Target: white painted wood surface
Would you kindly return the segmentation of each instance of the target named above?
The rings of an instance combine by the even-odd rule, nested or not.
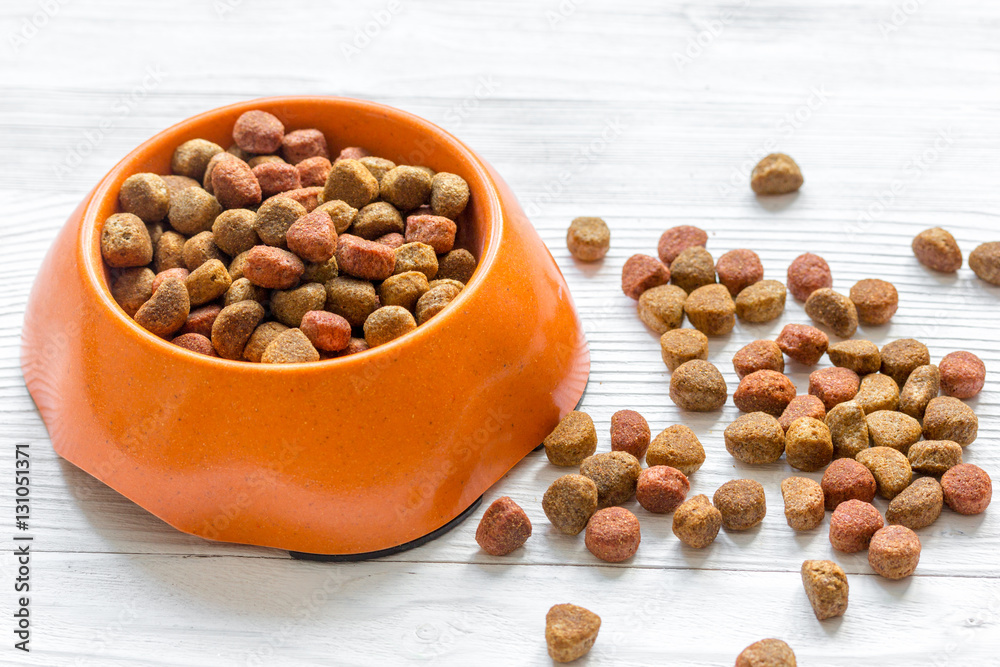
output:
[[[739,414],[731,404],[718,414],[684,416],[670,402],[656,338],[641,325],[618,286],[620,266],[633,252],[653,253],[662,229],[687,222],[708,229],[712,253],[748,246],[762,254],[768,278],[782,279],[790,259],[809,249],[827,257],[841,292],[863,277],[890,278],[899,288],[902,305],[892,324],[857,334],[879,342],[914,336],[928,343],[935,361],[950,350],[969,349],[984,358],[990,375],[986,390],[973,402],[982,425],[965,458],[997,476],[1000,466],[1000,288],[985,286],[966,267],[955,278],[931,274],[913,260],[908,241],[925,226],[946,225],[967,253],[982,240],[999,240],[1000,7],[982,0],[702,2],[562,0],[322,2],[238,0],[139,3],[122,0],[21,0],[0,4],[0,349],[0,467],[12,472],[14,443],[33,444],[33,651],[27,656],[11,649],[13,556],[0,556],[0,663],[42,665],[187,665],[544,664],[543,615],[551,604],[572,601],[597,611],[605,620],[596,647],[583,664],[730,665],[743,646],[769,635],[789,640],[803,665],[997,665],[1000,646],[1000,519],[995,507],[979,517],[944,516],[919,534],[925,550],[916,576],[895,584],[873,575],[863,555],[833,554],[824,529],[797,535],[784,524],[778,483],[793,472],[783,463],[756,468],[734,463],[724,450],[721,429]],[[622,566],[599,565],[578,539],[554,534],[540,510],[541,493],[563,470],[550,467],[540,453],[531,454],[486,496],[511,495],[532,517],[535,533],[523,551],[496,559],[477,550],[474,518],[432,544],[382,561],[348,565],[301,564],[274,550],[212,543],[178,533],[54,455],[18,370],[19,332],[27,294],[42,257],[65,218],[100,176],[139,141],[194,113],[239,99],[286,93],[328,93],[370,98],[418,113],[456,133],[491,161],[519,195],[568,278],[592,345],[593,371],[583,406],[596,420],[605,451],[610,414],[625,407],[641,410],[656,431],[678,421],[692,425],[706,446],[709,460],[692,478],[692,493],[710,493],[728,478],[753,477],[767,488],[769,514],[758,530],[726,534],[701,553],[682,547],[670,532],[670,519],[638,511],[644,538],[637,556]],[[816,622],[797,576],[802,559],[830,557],[850,574],[851,606],[843,620]],[[807,182],[798,196],[759,202],[745,185],[752,162],[775,148],[794,155]],[[613,229],[613,250],[598,266],[578,265],[564,248],[564,227],[576,215],[603,215]],[[807,321],[800,304],[790,302],[783,320],[711,340],[711,355],[734,390],[731,353],[755,337],[774,337],[784,323]],[[13,506],[13,475],[0,481],[0,508]],[[809,370],[791,365],[792,377],[803,391]],[[367,46],[357,35],[369,25]]]

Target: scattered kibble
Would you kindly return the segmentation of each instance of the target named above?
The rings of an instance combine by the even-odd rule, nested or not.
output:
[[[771,370],[782,374],[785,369],[784,357],[780,348],[776,342],[768,340],[757,340],[748,344],[735,353],[733,360],[734,369],[740,379],[759,370]]]
[[[776,341],[781,351],[795,361],[807,366],[816,365],[828,348],[829,340],[824,332],[812,326],[797,324],[788,324],[781,331]]]
[[[713,499],[713,504],[720,512],[722,525],[729,531],[740,531],[752,528],[762,522],[766,514],[766,501],[763,487],[758,481],[747,479],[726,481],[715,493]]]
[[[791,157],[782,153],[773,153],[766,156],[756,165],[751,173],[751,189],[758,195],[775,195],[786,194],[797,191],[802,185],[804,181],[800,168]]]
[[[920,421],[901,412],[887,411],[876,411],[866,416],[870,439],[873,447],[890,447],[907,455],[910,446],[920,440],[922,432]]]
[[[900,493],[890,502],[885,516],[887,523],[905,526],[913,530],[917,530],[930,525],[940,516],[943,505],[943,492],[940,483],[932,477],[923,477],[916,480]]]
[[[876,480],[868,469],[858,461],[848,458],[841,458],[833,461],[827,468],[822,478],[821,485],[824,495],[825,509],[834,510],[842,503],[848,500],[858,500],[869,504],[876,495],[877,487]]]
[[[822,620],[843,615],[846,611],[848,606],[849,587],[846,575],[839,565],[832,561],[826,560],[808,560],[803,562],[801,573],[804,588],[817,620]]]
[[[671,374],[669,393],[671,400],[682,409],[698,412],[714,411],[722,407],[728,397],[728,388],[721,373],[711,362],[695,359],[682,364]]]
[[[546,624],[545,635],[548,653],[551,659],[559,663],[572,662],[584,656],[592,649],[602,623],[600,617],[585,608],[570,604],[559,604],[552,607],[546,615]]]
[[[881,372],[894,380],[898,387],[904,387],[909,376],[916,368],[930,364],[930,356],[928,348],[922,343],[913,339],[900,339],[886,344],[881,350]]]
[[[764,412],[778,418],[796,395],[796,388],[788,377],[776,371],[768,370],[759,370],[743,377],[733,396],[734,403],[739,410],[749,413],[756,412]]]
[[[579,473],[593,480],[598,488],[598,508],[604,508],[623,504],[635,496],[637,481],[642,469],[638,460],[631,454],[621,451],[594,454],[581,461]]]
[[[673,285],[661,285],[644,291],[638,299],[638,312],[640,320],[659,334],[663,334],[673,329],[680,327],[684,318],[684,304],[688,294],[682,289]]]
[[[955,442],[947,440],[923,440],[912,445],[909,449],[907,456],[913,470],[922,474],[939,476],[944,474],[949,469],[964,462],[962,446]]]
[[[681,365],[693,360],[707,360],[708,352],[708,339],[706,335],[696,329],[674,329],[666,332],[660,337],[661,355],[663,360],[668,369],[672,372],[676,371]]]
[[[719,282],[726,287],[734,300],[746,288],[763,280],[764,268],[759,256],[754,251],[746,249],[735,249],[724,254],[717,260],[715,268]]]
[[[532,528],[530,520],[524,510],[509,497],[505,496],[494,501],[484,513],[477,528],[476,535],[476,541],[483,550],[494,556],[504,556],[523,546],[532,533]]]
[[[689,294],[700,287],[712,284],[716,282],[715,264],[712,255],[702,246],[692,246],[682,251],[670,264],[669,275],[672,283],[682,288]]]
[[[859,319],[856,307],[850,298],[829,288],[821,288],[812,292],[805,303],[805,312],[813,320],[830,328],[834,333],[842,338],[851,338],[857,330]]]
[[[807,472],[812,472],[820,470],[831,462],[834,450],[830,431],[823,421],[809,417],[802,417],[791,423],[785,435],[785,454],[787,463],[794,468]]]
[[[972,408],[958,399],[953,397],[942,396],[932,399],[929,403],[925,412],[922,425],[924,438],[928,440],[949,440],[955,442],[964,447],[972,443],[978,435],[978,418]]]
[[[649,426],[645,418],[637,412],[632,410],[620,410],[612,415],[610,426],[611,446],[612,451],[621,451],[629,453],[637,459],[642,460],[645,456],[650,443],[651,433]]]
[[[680,471],[672,467],[660,465],[647,468],[642,471],[638,479],[636,491],[636,498],[638,502],[645,510],[655,513],[666,513],[674,511],[685,499],[686,495],[690,488],[690,484],[686,476]]]
[[[912,249],[918,260],[927,267],[940,272],[949,273],[955,273],[962,265],[962,253],[954,237],[947,231],[941,228],[931,228],[920,233],[913,239]]]
[[[567,246],[573,256],[582,261],[592,262],[602,259],[610,249],[610,230],[603,219],[595,217],[578,217],[571,222],[567,234]]]
[[[705,247],[708,239],[706,232],[694,226],[683,225],[671,228],[664,232],[661,236],[658,243],[658,256],[664,264],[669,265],[683,251],[692,247]]]
[[[863,340],[847,340],[830,345],[827,352],[831,362],[836,366],[849,369],[861,376],[879,372],[881,365],[881,355],[878,347],[874,342]]]
[[[860,387],[860,379],[856,373],[848,369],[834,366],[817,370],[810,374],[808,392],[821,400],[826,410],[832,410],[835,406],[853,399],[856,395]]]
[[[805,302],[814,291],[818,289],[832,287],[832,276],[830,268],[826,261],[820,256],[810,253],[806,253],[797,257],[790,265],[787,271],[787,283],[788,289],[797,300]]]
[[[676,509],[673,516],[672,531],[679,540],[687,546],[693,548],[704,548],[714,542],[722,524],[722,515],[705,494],[700,494],[687,500]]]
[[[870,542],[868,556],[869,564],[876,573],[888,579],[895,580],[902,579],[911,575],[917,567],[921,550],[920,538],[909,528],[901,525],[891,525],[883,528],[875,533]]]
[[[617,563],[629,559],[636,553],[641,539],[639,522],[633,513],[621,507],[609,507],[599,510],[593,515],[587,525],[585,533],[585,545],[592,554],[603,561]]]
[[[797,663],[794,653],[787,643],[779,639],[769,638],[754,643],[744,649],[736,659],[735,667],[796,667]]]
[[[940,374],[940,388],[942,393],[960,399],[965,399],[974,397],[981,391],[985,383],[986,370],[984,362],[976,355],[967,351],[955,351],[944,356],[938,366]]]
[[[643,292],[651,288],[669,283],[671,275],[670,269],[658,260],[646,255],[637,254],[632,256],[625,262],[622,272],[622,290],[628,296],[634,299],[639,299]]]
[[[854,553],[867,549],[874,534],[884,526],[883,518],[877,509],[872,504],[858,500],[852,499],[840,503],[831,515],[830,521],[829,540],[834,548],[845,553]]]
[[[856,283],[849,292],[849,297],[855,306],[859,320],[863,323],[871,325],[882,325],[888,323],[897,310],[899,301],[898,292],[893,284],[887,281],[879,279],[865,279]]]
[[[699,469],[705,460],[705,452],[703,446],[693,431],[687,426],[679,424],[670,426],[657,435],[650,444],[646,454],[646,462],[649,467],[662,465],[672,467],[682,472],[685,476],[690,476]]]
[[[774,280],[763,280],[746,287],[740,291],[735,300],[736,314],[742,321],[753,323],[762,323],[769,322],[781,316],[785,308],[787,290],[784,284]]]
[[[587,413],[576,411],[571,411],[561,420],[555,428],[544,440],[544,446],[547,457],[552,464],[559,466],[575,466],[579,465],[596,451],[597,443],[597,435],[593,420]]]
[[[899,407],[900,392],[899,385],[890,377],[881,373],[874,373],[864,376],[861,380],[859,389],[853,400],[857,403],[866,414],[881,410],[895,410]]]
[[[782,481],[781,490],[784,503],[784,513],[788,524],[794,531],[808,531],[818,526],[822,521],[825,515],[824,492],[820,484],[811,479],[803,477],[789,477]]]
[[[558,477],[549,487],[543,496],[542,504],[544,513],[556,529],[565,534],[576,535],[583,531],[591,517],[598,510],[598,489],[593,480],[582,475],[571,474]]]
[[[927,407],[931,400],[939,395],[941,382],[941,375],[938,367],[931,364],[916,367],[909,375],[900,392],[898,409],[903,413],[918,420],[923,419]]]
[[[941,484],[945,503],[954,511],[960,514],[971,515],[982,513],[990,505],[992,494],[992,484],[990,476],[981,468],[975,465],[962,463],[951,468],[942,476]]]
[[[684,311],[693,326],[707,335],[716,336],[724,335],[730,332],[735,324],[735,305],[726,286],[718,284],[709,284],[694,289],[688,296],[684,304]]]
[[[811,417],[819,420],[824,421],[826,417],[826,410],[822,401],[818,397],[809,394],[795,396],[779,417],[779,423],[783,430],[787,431],[788,427],[796,420],[802,417]]]
[[[763,464],[776,462],[783,455],[785,448],[785,433],[778,419],[764,412],[753,412],[741,416],[724,430],[725,449],[737,460],[749,464]]]
[[[982,280],[993,285],[1000,285],[1000,242],[988,242],[980,245],[972,251],[969,256],[969,266],[977,276]]]
[[[858,453],[855,459],[869,469],[876,482],[878,494],[890,501],[911,484],[912,478],[912,469],[906,456],[896,449],[885,447],[871,447]]]
[[[865,414],[861,404],[856,401],[847,401],[836,406],[828,412],[824,421],[830,430],[834,448],[834,458],[847,458],[852,459],[862,450],[869,446],[869,436]]]

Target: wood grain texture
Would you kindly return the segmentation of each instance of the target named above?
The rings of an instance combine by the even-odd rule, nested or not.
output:
[[[785,463],[745,467],[726,454],[721,431],[739,414],[731,404],[716,414],[685,415],[671,403],[658,343],[619,288],[620,267],[632,253],[654,254],[660,232],[678,223],[706,228],[713,255],[744,246],[761,254],[768,278],[782,280],[793,257],[810,250],[829,260],[839,292],[868,276],[892,280],[900,291],[901,308],[889,326],[860,329],[857,336],[880,342],[911,336],[926,342],[934,360],[957,348],[981,355],[990,374],[984,392],[971,402],[980,417],[980,435],[964,455],[996,476],[1000,468],[1000,289],[979,282],[967,267],[952,277],[928,272],[914,260],[908,243],[919,230],[940,224],[953,232],[966,255],[982,240],[1000,240],[997,202],[1000,90],[1000,8],[988,2],[699,2],[547,0],[319,3],[230,0],[149,4],[112,0],[61,2],[32,36],[18,40],[47,3],[21,0],[0,5],[0,294],[0,466],[12,469],[14,443],[31,442],[36,633],[28,657],[0,647],[0,664],[95,665],[545,664],[543,613],[559,601],[581,603],[604,617],[601,636],[585,664],[730,665],[743,646],[769,635],[789,640],[803,665],[995,665],[1000,636],[1000,520],[994,510],[973,518],[946,512],[920,535],[924,550],[916,576],[895,584],[873,575],[864,556],[833,553],[822,526],[797,535],[783,521],[779,482],[794,473]],[[214,543],[179,533],[56,456],[24,386],[18,360],[23,309],[40,262],[65,218],[102,175],[135,145],[161,129],[205,109],[256,96],[309,93],[361,96],[408,109],[448,128],[491,162],[514,189],[566,275],[590,341],[594,369],[582,406],[596,421],[604,452],[611,413],[624,407],[642,411],[656,432],[675,422],[691,425],[707,448],[708,461],[692,478],[692,493],[711,493],[728,478],[751,477],[765,485],[769,510],[763,525],[747,533],[724,533],[704,552],[683,548],[670,532],[670,518],[637,511],[644,535],[639,553],[624,565],[601,566],[577,539],[555,534],[540,509],[541,493],[563,470],[532,453],[489,492],[484,502],[510,494],[535,523],[527,547],[504,559],[486,556],[472,539],[481,510],[441,540],[382,561],[342,566],[295,562],[276,550]],[[814,620],[799,583],[798,567],[805,558],[834,558],[850,574],[851,607],[842,621]],[[807,181],[798,195],[760,201],[746,186],[753,163],[772,149],[794,155]],[[598,265],[576,263],[565,248],[565,226],[576,215],[602,215],[612,228],[612,250]],[[753,338],[773,338],[785,323],[809,321],[791,298],[782,319],[766,325],[743,325],[711,342],[711,357],[735,390],[732,354]],[[791,363],[788,371],[802,392],[810,370]],[[10,556],[0,559],[0,582],[10,582],[16,565]],[[13,506],[13,483],[0,483],[0,506]],[[0,615],[9,619],[13,597],[0,597]]]

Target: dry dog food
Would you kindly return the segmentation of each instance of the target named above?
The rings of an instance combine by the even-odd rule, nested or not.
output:
[[[547,457],[552,464],[560,466],[576,466],[596,451],[597,443],[597,434],[593,421],[589,415],[583,412],[571,411],[561,420],[555,428],[545,439],[543,443]]]
[[[312,310],[305,313],[300,322],[299,327],[317,350],[329,352],[334,352],[346,349],[351,337],[351,328],[348,322],[341,316],[321,310]]]
[[[716,263],[715,270],[718,276],[718,281],[727,288],[734,300],[742,290],[762,280],[765,271],[759,256],[751,250],[745,249],[736,249],[723,254]]]
[[[920,233],[913,239],[912,249],[917,259],[926,266],[934,270],[947,273],[956,272],[962,265],[962,253],[954,237],[947,231],[941,228],[931,228]]]
[[[978,419],[971,407],[954,397],[937,397],[930,401],[924,414],[923,427],[924,438],[928,440],[949,440],[955,442],[964,447],[974,442],[978,434]]]
[[[638,479],[636,490],[636,498],[639,504],[649,512],[658,513],[666,513],[674,511],[685,499],[690,487],[687,477],[677,469],[663,465],[650,467],[642,471]]]
[[[680,327],[684,318],[684,304],[688,294],[682,289],[673,285],[661,285],[644,291],[638,299],[638,313],[641,321],[661,335],[670,330]]]
[[[506,555],[523,546],[532,533],[532,528],[530,520],[524,510],[509,497],[505,496],[494,501],[484,513],[476,532],[476,541],[483,550],[494,556],[501,556]]]
[[[826,410],[830,410],[841,403],[849,401],[855,397],[860,387],[860,379],[856,373],[848,369],[834,366],[817,370],[811,373],[809,377],[809,394],[817,396],[822,402]]]
[[[642,415],[632,410],[620,410],[612,415],[610,426],[611,446],[612,451],[621,451],[629,453],[637,459],[642,460],[645,456],[650,443],[651,435],[649,425]]]
[[[900,412],[886,411],[877,411],[865,416],[871,441],[872,447],[890,447],[906,454],[912,444],[916,443],[921,437],[921,424],[916,419]]]
[[[820,330],[812,326],[796,324],[788,324],[781,331],[776,341],[781,351],[792,359],[804,365],[810,366],[816,364],[827,350],[829,341],[827,335]]]
[[[212,344],[210,339],[201,334],[195,333],[186,333],[170,340],[173,344],[195,352],[209,356],[218,356]]]
[[[901,339],[886,344],[881,351],[882,366],[880,371],[894,380],[898,387],[903,387],[910,374],[917,368],[930,363],[930,356],[928,348],[922,343],[913,339]]]
[[[784,503],[784,512],[788,525],[795,531],[805,531],[813,529],[821,523],[825,515],[824,492],[820,484],[811,479],[803,477],[789,477],[782,481],[781,490]]]
[[[900,392],[899,405],[899,411],[919,420],[923,418],[927,406],[932,399],[938,396],[940,389],[940,372],[937,366],[929,364],[918,367],[911,372]]]
[[[698,412],[704,412],[716,410],[722,407],[728,397],[728,390],[723,376],[715,366],[707,361],[696,359],[684,363],[675,369],[671,376],[669,394],[672,401],[682,409]]]
[[[912,478],[912,470],[906,456],[897,450],[886,447],[872,447],[857,453],[856,460],[869,469],[876,482],[878,494],[890,501],[911,484]]]
[[[820,288],[811,293],[805,304],[805,312],[813,320],[830,328],[837,335],[843,338],[851,338],[857,330],[859,320],[857,310],[851,299],[829,288]]]
[[[663,465],[675,468],[687,476],[691,475],[701,467],[705,460],[705,451],[698,438],[690,428],[684,425],[674,425],[665,429],[651,442],[646,454],[646,462],[649,467]]]
[[[102,256],[109,267],[116,268],[138,267],[149,264],[153,256],[152,243],[147,229],[142,219],[132,213],[119,213],[111,216],[106,220],[102,230],[100,246]]]
[[[684,250],[691,247],[705,247],[708,239],[706,232],[696,227],[684,225],[671,228],[664,232],[661,236],[658,243],[658,254],[661,261],[668,266]]]
[[[988,283],[995,285],[1000,285],[1000,242],[988,242],[980,245],[969,254],[969,266],[980,279]]]
[[[594,261],[604,258],[610,246],[610,230],[603,219],[595,217],[577,217],[571,222],[567,234],[567,246],[573,256],[582,261]]]
[[[153,293],[159,286],[153,271],[145,267],[135,267],[121,270],[112,280],[110,290],[114,299],[130,317],[134,317],[137,310],[147,301],[151,298]],[[182,281],[185,276],[179,277]]]
[[[297,328],[291,328],[282,332],[268,344],[261,357],[261,363],[296,363],[319,360],[321,356],[305,335]]]
[[[875,479],[869,470],[862,464],[852,459],[842,458],[833,461],[824,473],[821,483],[827,510],[834,510],[842,503],[848,500],[858,500],[870,504],[876,493],[877,487]]]
[[[592,649],[602,623],[600,617],[585,608],[570,604],[559,604],[552,607],[546,615],[546,626],[545,635],[548,653],[552,660],[559,663],[572,662],[584,656]]]
[[[940,372],[940,389],[946,395],[961,399],[971,398],[979,393],[984,386],[986,371],[983,361],[973,353],[965,351],[958,351],[947,354],[941,361],[938,367]]]
[[[641,539],[639,522],[633,513],[621,507],[607,507],[596,512],[587,524],[585,534],[585,543],[588,550],[596,557],[607,562],[617,563],[628,559],[636,553]]]
[[[475,258],[470,252],[461,248],[450,251],[441,257],[438,263],[438,269],[437,278],[455,280],[464,284],[469,282],[477,265]],[[405,239],[399,237],[396,247],[400,247]],[[385,244],[387,238],[393,235],[388,235],[379,239]],[[397,263],[399,259],[397,254]]]
[[[854,553],[867,549],[873,536],[884,524],[883,518],[877,509],[872,504],[852,499],[839,504],[832,514],[830,520],[829,540],[835,549],[848,553]]]
[[[848,606],[849,587],[846,575],[839,565],[832,561],[826,560],[809,560],[802,562],[801,575],[804,588],[815,615],[818,620],[841,616],[845,613]]]
[[[556,529],[565,534],[576,535],[583,531],[590,518],[598,509],[598,489],[593,480],[583,475],[569,474],[557,478],[549,487],[543,496],[542,505],[544,513]]]
[[[706,335],[696,329],[674,329],[666,332],[660,337],[661,355],[664,363],[671,372],[675,371],[682,365],[693,360],[707,360],[708,352],[708,340]]]
[[[826,409],[821,400],[815,396],[808,394],[796,396],[787,406],[779,418],[779,423],[785,432],[792,422],[802,417],[811,417],[824,422],[826,415]]]
[[[979,514],[985,510],[991,502],[992,492],[991,478],[984,470],[972,464],[960,464],[949,469],[942,477],[941,484],[945,503],[954,511],[960,514],[969,515]]]
[[[861,376],[879,372],[881,365],[881,355],[878,346],[870,341],[860,340],[847,340],[830,345],[827,352],[831,362],[836,366],[849,369]]]
[[[742,378],[738,387],[733,396],[734,402],[737,408],[744,412],[764,412],[776,417],[780,416],[790,402],[796,395],[796,390],[794,385],[788,377],[775,371],[767,370],[760,370],[752,373]]]
[[[211,332],[211,338],[213,345],[220,356],[227,359],[237,360],[245,357],[244,350],[251,336],[266,315],[264,309],[258,302],[246,300],[238,302],[223,308],[214,321]],[[261,349],[261,356],[265,350]]]
[[[736,659],[735,667],[796,667],[796,661],[794,653],[787,643],[778,639],[769,638],[754,643],[744,649]]]
[[[757,195],[777,195],[790,193],[798,190],[804,181],[800,168],[791,157],[782,153],[773,153],[764,157],[754,168],[751,174],[751,188]]]
[[[368,316],[363,326],[365,340],[370,347],[376,347],[392,341],[416,328],[417,324],[411,312],[400,306],[389,305],[381,307]]]
[[[707,335],[723,335],[730,332],[735,324],[735,305],[726,287],[719,284],[709,284],[695,289],[689,294],[684,304],[684,311],[693,326]]]
[[[785,366],[783,354],[776,342],[768,340],[755,340],[742,348],[733,356],[733,365],[737,375],[741,379],[751,373],[761,370],[771,370],[783,374]]]
[[[725,428],[724,434],[726,449],[736,459],[747,464],[762,464],[776,462],[785,451],[785,433],[778,420],[765,412],[753,412],[742,416]]]
[[[672,283],[682,288],[689,294],[699,287],[716,283],[716,277],[714,261],[711,254],[702,246],[693,246],[682,251],[670,264],[670,278]]]
[[[742,321],[754,323],[762,323],[771,321],[781,316],[784,311],[787,291],[783,283],[773,280],[762,280],[742,289],[735,300],[736,314]]]
[[[192,139],[178,146],[173,153],[171,163],[171,170],[174,174],[187,177],[199,182],[203,177],[208,163],[215,154],[223,152],[223,147],[203,139]]]
[[[952,441],[944,440],[923,440],[912,445],[909,449],[907,456],[913,470],[928,475],[941,476],[949,469],[964,462],[961,445]]]
[[[885,518],[889,524],[901,525],[916,530],[931,525],[940,515],[943,505],[943,493],[941,485],[933,477],[923,477],[916,480],[893,499],[889,504]]]
[[[865,413],[858,401],[849,401],[838,405],[828,412],[824,421],[830,430],[834,448],[834,458],[848,458],[853,459],[860,451],[869,447],[869,435]]]
[[[858,392],[853,399],[866,414],[880,410],[896,410],[899,405],[900,394],[899,385],[890,377],[881,373],[875,373],[864,376],[861,380]]]
[[[178,331],[185,323],[190,311],[190,303],[185,283],[177,278],[171,278],[164,280],[152,296],[136,312],[134,319],[138,324],[157,336],[166,337],[171,335]]]
[[[704,494],[699,494],[681,504],[674,512],[672,526],[672,531],[677,538],[688,547],[697,548],[704,548],[711,544],[716,538],[722,523],[722,516],[720,512]]]
[[[786,460],[792,467],[807,472],[820,470],[831,462],[833,455],[833,445],[830,431],[823,421],[809,417],[803,417],[791,423],[785,435],[785,452]]]
[[[873,325],[887,324],[898,309],[898,292],[892,283],[878,279],[865,279],[856,283],[849,292],[850,299],[855,305],[859,320],[863,323]]]
[[[635,254],[626,261],[622,270],[622,290],[627,296],[638,300],[642,293],[651,288],[666,284],[670,281],[671,273],[668,267],[656,259],[647,255]]]
[[[806,253],[797,257],[790,265],[787,271],[787,283],[788,289],[797,300],[805,302],[814,291],[821,288],[832,288],[832,276],[830,268],[826,261],[820,256],[810,253]]]
[[[899,525],[891,525],[878,530],[871,539],[868,556],[869,564],[876,573],[886,578],[894,580],[902,579],[911,575],[915,570],[919,561],[921,546],[918,536],[910,528]]]
[[[613,452],[594,454],[583,460],[580,465],[580,473],[594,481],[598,490],[598,508],[604,508],[623,504],[635,495],[637,481],[642,469],[636,457],[624,451],[613,451]]]
[[[763,486],[754,480],[744,479],[727,481],[714,493],[713,504],[720,511],[722,525],[728,530],[735,531],[747,530],[761,523],[766,514],[766,501]]]

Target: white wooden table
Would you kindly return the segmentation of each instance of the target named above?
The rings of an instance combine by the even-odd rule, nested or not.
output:
[[[565,0],[312,2],[229,0],[141,3],[124,0],[22,0],[0,3],[0,447],[0,503],[5,543],[0,561],[0,663],[15,665],[247,665],[546,664],[543,615],[555,602],[581,603],[604,618],[600,638],[584,664],[731,665],[742,647],[767,636],[786,638],[804,665],[1000,665],[1000,506],[973,518],[946,512],[920,535],[924,550],[916,576],[894,583],[873,575],[864,556],[833,553],[823,527],[795,535],[782,517],[779,481],[792,473],[785,463],[754,467],[737,464],[725,453],[721,430],[739,414],[731,404],[718,414],[684,415],[667,399],[668,378],[656,343],[618,287],[621,264],[633,252],[653,253],[661,230],[685,222],[708,229],[713,254],[745,246],[760,252],[769,278],[783,279],[789,260],[808,249],[827,257],[839,291],[865,276],[890,279],[900,288],[901,308],[890,326],[858,331],[876,342],[915,336],[928,344],[935,360],[955,349],[969,349],[984,358],[990,375],[985,391],[971,402],[981,418],[980,436],[965,455],[1000,480],[1000,288],[985,286],[966,267],[955,278],[931,274],[913,260],[909,240],[924,227],[946,225],[968,254],[981,240],[999,240],[1000,6],[984,0],[694,2]],[[104,172],[140,141],[188,115],[232,101],[283,93],[340,94],[374,99],[413,111],[450,129],[489,159],[519,195],[568,278],[590,339],[594,369],[582,408],[595,417],[605,452],[610,414],[623,407],[641,410],[656,431],[681,421],[696,429],[709,460],[692,478],[692,493],[711,493],[728,478],[753,477],[765,485],[770,512],[758,530],[726,533],[703,552],[683,548],[670,532],[670,518],[637,511],[644,536],[638,555],[622,566],[599,564],[578,539],[555,534],[540,509],[541,494],[561,470],[532,453],[489,493],[472,519],[427,546],[376,562],[340,565],[297,562],[275,550],[213,543],[179,533],[56,456],[22,381],[18,358],[23,309],[40,260],[65,218]],[[13,650],[13,454],[16,443],[31,443],[32,458],[31,654]],[[472,538],[484,506],[500,495],[511,495],[530,514],[535,531],[525,548],[505,558],[486,557]],[[852,594],[846,617],[821,623],[814,619],[801,587],[798,570],[805,558],[833,558],[848,572]],[[799,196],[758,202],[747,188],[749,168],[775,148],[795,156],[807,180]],[[602,215],[612,227],[612,251],[599,266],[577,265],[564,248],[564,229],[576,215]],[[746,341],[775,335],[786,322],[807,322],[800,303],[790,303],[781,322],[738,328],[711,343],[711,356],[736,388],[729,358]],[[809,370],[792,365],[789,371],[802,392]]]

